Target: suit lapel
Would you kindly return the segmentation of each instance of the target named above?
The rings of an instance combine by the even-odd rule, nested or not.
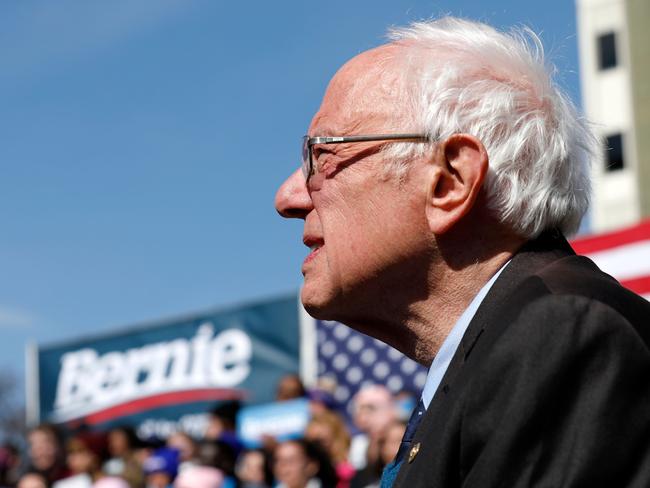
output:
[[[462,340],[450,366],[458,368],[466,361],[486,327],[498,320],[499,316],[509,305],[509,299],[524,281],[552,262],[566,256],[575,254],[563,236],[557,233],[553,232],[542,235],[537,239],[529,242],[513,257],[494,284],[477,310]]]
[[[451,404],[456,396],[447,394],[450,389],[456,390],[456,382],[468,360],[490,325],[507,325],[499,323],[507,319],[503,313],[516,309],[522,303],[512,303],[514,295],[524,281],[555,260],[574,254],[566,240],[558,232],[549,232],[523,246],[511,260],[491,288],[472,319],[450,364],[425,414],[413,441],[427,442],[422,437],[422,431],[429,433],[437,420],[449,418]],[[395,486],[399,486],[409,468],[404,463],[397,477]]]

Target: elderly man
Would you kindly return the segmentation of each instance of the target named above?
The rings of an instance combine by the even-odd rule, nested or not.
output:
[[[586,125],[546,72],[540,42],[533,34],[507,34],[473,22],[446,18],[394,30],[391,43],[356,56],[334,76],[304,140],[302,170],[291,175],[277,192],[276,207],[284,217],[304,219],[303,243],[311,249],[303,264],[302,303],[313,317],[340,321],[384,341],[430,368],[427,382],[396,459],[384,473],[383,486],[490,487],[569,486],[650,486],[650,305],[573,252],[562,235],[575,231],[589,203],[589,160],[599,146]]]
[[[350,447],[350,460],[355,469],[363,469],[368,463],[373,464],[378,462],[381,450],[381,445],[389,428],[395,421],[397,417],[397,411],[393,396],[387,388],[381,385],[368,385],[359,390],[353,399],[353,417],[354,425],[361,432],[353,437]]]

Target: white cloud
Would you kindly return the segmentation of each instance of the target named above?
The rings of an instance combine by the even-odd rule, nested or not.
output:
[[[31,313],[14,307],[5,306],[0,304],[0,329],[22,329],[31,328],[35,322],[35,318]]]

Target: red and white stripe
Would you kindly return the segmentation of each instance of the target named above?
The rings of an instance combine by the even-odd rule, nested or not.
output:
[[[645,220],[637,225],[613,232],[579,238],[570,242],[576,253],[585,255],[592,259],[602,270],[616,278],[624,286],[650,300],[650,220]]]

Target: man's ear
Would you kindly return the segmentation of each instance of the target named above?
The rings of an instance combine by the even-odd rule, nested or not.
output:
[[[434,165],[428,189],[426,212],[429,226],[434,235],[444,234],[461,220],[473,207],[479,194],[486,176],[489,164],[487,152],[480,140],[468,134],[454,134],[438,144],[432,163]]]

